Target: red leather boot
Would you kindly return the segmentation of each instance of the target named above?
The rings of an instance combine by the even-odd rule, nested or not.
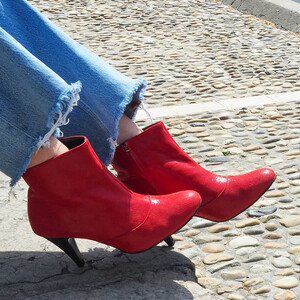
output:
[[[264,192],[268,189],[275,179],[275,174],[273,170],[269,169],[261,169],[250,172],[246,174],[234,176],[223,176],[214,174],[201,167],[180,148],[171,136],[162,122],[159,122],[145,129],[145,131],[129,140],[125,143],[117,147],[113,164],[113,166],[118,173],[118,178],[126,184],[131,189],[137,192],[154,194],[155,193],[160,195],[187,189],[196,191],[202,196],[202,204],[196,215],[203,218],[215,221],[224,221],[232,218],[246,209],[261,197]]]
[[[27,170],[23,177],[29,186],[28,197],[28,210],[29,220],[33,230],[36,234],[46,238],[54,243],[67,253],[80,267],[84,264],[77,247],[74,238],[83,238],[97,241],[131,253],[143,251],[152,247],[182,227],[194,214],[199,207],[201,200],[199,194],[193,191],[183,191],[171,195],[155,196],[143,195],[132,192],[109,171],[101,162],[93,150],[88,140],[84,137],[71,137],[61,140],[70,150],[63,154]]]

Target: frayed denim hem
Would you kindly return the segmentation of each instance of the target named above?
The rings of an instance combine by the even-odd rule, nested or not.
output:
[[[34,141],[29,149],[25,159],[17,174],[11,181],[10,186],[13,187],[19,180],[22,176],[31,160],[31,156],[33,155],[34,151],[42,147],[49,146],[49,140],[52,135],[56,137],[62,137],[62,133],[59,127],[68,124],[69,119],[67,119],[68,115],[77,104],[80,98],[79,95],[82,86],[80,81],[71,84],[69,89],[66,92],[62,93],[51,109],[49,113],[48,121],[46,125],[47,131],[43,136],[38,138]]]
[[[144,107],[142,104],[143,98],[144,100],[143,94],[145,91],[147,84],[147,80],[143,78],[139,78],[133,87],[132,91],[127,95],[121,103],[120,109],[116,117],[115,127],[114,128],[110,138],[108,138],[108,142],[110,147],[110,153],[109,158],[107,162],[104,162],[105,165],[109,165],[112,161],[114,157],[116,147],[118,146],[117,142],[117,138],[119,134],[119,122],[124,113],[127,117],[128,117],[134,121],[134,119],[136,115],[138,107],[141,105]],[[139,101],[139,102],[136,107],[128,109],[128,106],[134,99]]]

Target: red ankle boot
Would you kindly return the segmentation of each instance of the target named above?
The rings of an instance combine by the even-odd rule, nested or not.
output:
[[[111,173],[101,162],[93,150],[88,140],[84,137],[72,137],[60,140],[71,150],[63,154],[27,170],[23,177],[29,186],[28,199],[28,215],[33,230],[36,234],[46,238],[54,243],[67,253],[80,267],[84,264],[75,242],[74,238],[83,238],[97,241],[131,253],[143,251],[155,245],[183,226],[194,214],[200,205],[200,196],[194,191],[184,191],[170,195],[156,196],[143,195],[132,192]]]
[[[269,169],[259,169],[246,174],[234,176],[222,176],[211,173],[200,166],[183,151],[177,144],[161,121],[145,129],[145,131],[129,140],[124,144],[119,146],[116,151],[113,166],[118,173],[118,178],[123,182],[131,189],[140,193],[159,194],[159,195],[187,189],[196,191],[202,196],[202,204],[196,215],[203,218],[215,221],[224,221],[232,218],[246,209],[261,197],[264,192],[268,189],[275,179],[275,174],[273,170]]]

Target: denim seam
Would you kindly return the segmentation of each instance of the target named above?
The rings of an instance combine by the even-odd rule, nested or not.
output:
[[[0,119],[1,119],[5,122],[11,126],[15,129],[24,134],[30,138],[31,138],[34,140],[35,138],[26,131],[25,131],[1,116],[0,115]],[[53,108],[52,107],[49,113],[49,117],[47,123],[47,128],[49,123],[49,122],[52,117],[54,109],[54,108],[57,104],[59,102],[62,101],[62,99],[70,90],[69,90],[66,92],[61,94],[64,95],[59,97],[58,102],[54,102],[56,103],[55,104]],[[74,90],[78,90],[79,93],[80,91],[81,83],[79,82],[74,83],[76,84],[71,84],[72,88],[74,88]],[[51,103],[49,100],[48,103]]]
[[[67,116],[71,111],[74,105],[76,105],[79,100],[79,93],[81,90],[81,85],[80,81],[70,85],[69,89],[61,93],[61,94],[55,102],[48,114],[48,118],[46,126],[47,130],[45,134],[41,137],[33,138],[33,142],[28,150],[23,162],[18,171],[16,175],[11,181],[10,186],[14,186],[21,177],[25,171],[30,161],[32,155],[35,150],[41,147],[49,145],[49,139],[55,132],[57,128],[59,130],[58,126],[64,125],[68,123]],[[57,119],[54,123],[54,121],[57,116]]]
[[[25,131],[18,127],[17,126],[6,119],[0,116],[0,120],[1,119],[6,123],[8,124],[15,129],[23,134],[24,134],[28,137],[34,140],[35,138],[29,134]]]
[[[136,96],[138,100],[143,100],[144,98],[142,95],[144,92],[147,85],[147,81],[143,78],[139,78],[135,83],[133,88],[130,93],[126,96],[124,97],[124,101],[122,101],[122,107],[120,107],[120,109],[119,113],[116,117],[116,124],[117,124],[113,130],[111,136],[108,140],[108,141],[110,145],[111,152],[111,156],[109,157],[109,161],[110,163],[113,159],[114,155],[117,144],[116,140],[118,136],[119,132],[119,130],[118,125],[121,118],[125,111],[128,104],[132,101],[134,96]],[[135,113],[131,118],[134,119],[135,115]],[[138,107],[134,110],[137,111]]]
[[[80,101],[80,104],[79,102],[78,107],[82,109],[84,111],[90,116],[93,118],[96,123],[100,126],[104,126],[106,129],[108,133],[109,131],[97,116],[92,110],[86,103],[83,102],[85,101]]]

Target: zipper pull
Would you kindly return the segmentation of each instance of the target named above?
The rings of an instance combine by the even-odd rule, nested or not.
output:
[[[125,144],[123,144],[123,147],[126,152],[130,152],[130,151],[129,147]]]

